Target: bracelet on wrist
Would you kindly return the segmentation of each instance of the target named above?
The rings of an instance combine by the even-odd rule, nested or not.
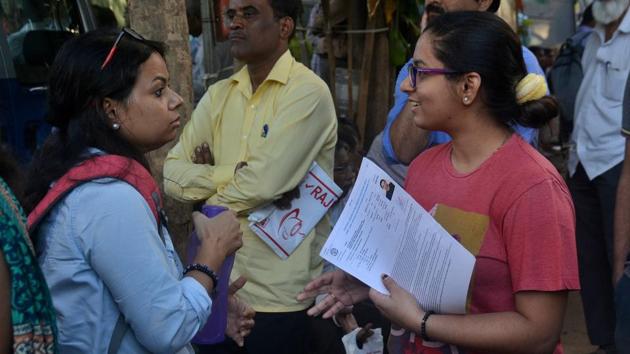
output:
[[[196,262],[195,264],[191,264],[186,267],[183,272],[184,276],[185,275],[191,271],[198,271],[208,276],[212,281],[213,285],[213,289],[211,293],[214,294],[216,293],[218,284],[218,278],[217,274],[206,265],[202,264],[197,264]]]
[[[426,324],[428,320],[431,315],[435,314],[435,312],[433,311],[426,311],[424,315],[421,322],[420,332],[420,336],[424,343],[425,342],[431,342],[432,340],[428,337],[426,328]]]

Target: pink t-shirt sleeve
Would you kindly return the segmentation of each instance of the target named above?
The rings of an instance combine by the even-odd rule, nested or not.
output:
[[[575,233],[575,215],[572,201],[565,185],[553,180],[546,180],[535,185],[518,197],[509,209],[503,221],[503,232],[513,292],[526,291],[547,291],[576,290],[580,288],[578,272]]]

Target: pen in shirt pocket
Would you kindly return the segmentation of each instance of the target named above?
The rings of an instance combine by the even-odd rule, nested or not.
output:
[[[264,124],[262,128],[261,137],[266,138],[268,134],[269,130],[269,128],[268,124]]]

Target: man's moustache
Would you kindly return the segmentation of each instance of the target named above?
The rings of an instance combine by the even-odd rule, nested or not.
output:
[[[440,15],[445,13],[445,10],[440,6],[436,4],[432,3],[430,4],[428,4],[425,8],[425,12],[428,14],[433,14]]]

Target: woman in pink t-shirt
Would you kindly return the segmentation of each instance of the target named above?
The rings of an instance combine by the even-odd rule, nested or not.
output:
[[[310,310],[308,314],[329,317],[345,306],[369,297],[393,323],[413,333],[398,331],[390,339],[390,353],[452,352],[561,353],[560,336],[568,291],[579,289],[575,240],[575,223],[573,207],[566,185],[551,164],[512,131],[513,124],[538,128],[558,114],[556,100],[548,96],[544,77],[526,73],[518,37],[505,22],[495,15],[481,12],[455,12],[442,15],[431,22],[417,42],[409,77],[400,88],[408,94],[416,125],[421,129],[445,131],[453,137],[452,142],[427,150],[411,164],[404,187],[425,209],[435,211],[435,218],[477,257],[466,315],[436,314],[421,308],[415,298],[385,275],[382,280],[391,295],[380,294],[340,271],[323,275],[309,284],[298,298],[306,298],[316,293],[327,292],[330,296]]]

